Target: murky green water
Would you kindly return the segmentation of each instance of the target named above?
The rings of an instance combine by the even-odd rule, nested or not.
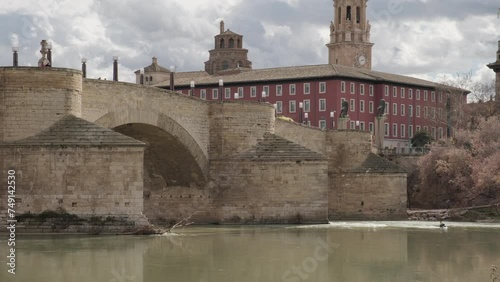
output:
[[[7,248],[6,233],[0,241],[0,281],[82,282],[99,281],[107,282],[154,281],[204,282],[275,281],[440,281],[491,281],[491,265],[500,265],[500,225],[483,225],[450,223],[447,230],[438,229],[436,223],[410,222],[358,222],[311,226],[284,226],[192,227],[177,231],[180,235],[158,236],[118,236],[18,235],[16,249],[16,275],[7,273]]]

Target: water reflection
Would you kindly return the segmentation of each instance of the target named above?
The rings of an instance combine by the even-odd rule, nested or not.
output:
[[[6,263],[7,242],[0,239],[0,281],[102,281],[106,282],[149,281],[205,281],[223,282],[271,281],[489,281],[491,264],[500,265],[500,242],[498,238],[500,226],[477,226],[456,224],[445,231],[425,223],[373,223],[337,223],[330,226],[286,226],[193,227],[183,230],[180,235],[146,237],[132,236],[54,236],[43,235],[19,236],[16,252],[17,256],[17,275],[8,275]]]

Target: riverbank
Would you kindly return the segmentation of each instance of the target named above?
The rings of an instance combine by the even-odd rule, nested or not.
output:
[[[409,220],[415,220],[432,221],[445,220],[463,222],[477,222],[500,223],[500,203],[495,205],[462,208],[440,209],[431,210],[417,209],[409,209],[407,212]]]

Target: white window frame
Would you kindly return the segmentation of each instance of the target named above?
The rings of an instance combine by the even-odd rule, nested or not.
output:
[[[420,105],[417,105],[416,108],[416,117],[419,118],[420,118],[421,114],[421,109]]]
[[[289,103],[289,112],[292,113],[296,113],[296,101],[294,100],[290,100]]]
[[[345,81],[341,81],[341,93],[345,93],[346,91],[346,82]]]
[[[409,99],[413,99],[413,89],[409,89],[408,92],[408,97]]]
[[[393,116],[397,116],[398,114],[398,107],[397,103],[393,103],[392,106],[393,109],[392,114]]]
[[[389,137],[390,135],[389,129],[390,129],[389,123],[384,123],[384,135],[385,137]]]
[[[303,106],[304,112],[310,113],[308,112],[310,112],[311,104],[310,106],[310,101],[309,99],[305,99],[304,101],[303,99]]]
[[[326,111],[326,99],[319,99],[319,111],[323,112]]]
[[[416,100],[420,100],[420,91],[418,88],[416,91]]]
[[[350,85],[350,94],[355,94],[355,83],[351,82]]]
[[[243,98],[244,98],[244,88],[242,87],[238,87],[238,95],[240,99]]]
[[[393,123],[392,126],[392,137],[397,138],[398,136],[398,125],[397,123]]]
[[[356,103],[355,99],[350,99],[350,106],[349,111],[353,113],[356,111]]]
[[[296,85],[294,84],[290,84],[289,89],[289,93],[290,91],[289,95],[296,95]]]
[[[206,100],[206,89],[201,89],[200,92],[200,99],[205,100]]]
[[[428,101],[428,91],[426,90],[424,90],[424,101]]]
[[[280,114],[283,112],[283,102],[281,101],[276,101],[276,111],[279,115]]]
[[[282,96],[283,94],[283,89],[282,85],[276,85],[276,96]]]
[[[250,97],[254,98],[255,97],[257,96],[257,90],[256,86],[252,86],[250,89]]]
[[[389,95],[389,87],[390,86],[386,85],[384,90],[385,92],[384,91],[384,96],[388,97]]]
[[[406,109],[405,104],[401,104],[400,111],[401,116],[402,116],[404,117],[406,113]]]
[[[364,100],[360,100],[360,108],[359,108],[361,113],[364,113],[365,111],[365,102]]]
[[[373,122],[369,122],[369,130],[373,135],[374,131],[374,123]]]
[[[369,113],[374,113],[374,102],[373,101],[369,101]]]
[[[405,88],[402,87],[400,91],[401,93],[401,98],[404,99],[406,95],[406,91]]]
[[[401,136],[399,137],[405,138],[406,136],[406,128],[405,124],[401,124],[400,127],[401,132],[400,134]]]
[[[224,95],[225,99],[231,99],[231,88],[225,88],[225,92]]]
[[[328,128],[327,127],[327,125],[326,120],[319,120],[318,124],[319,128],[324,129]]]
[[[398,95],[398,91],[396,86],[393,86],[393,98],[397,98]]]
[[[303,87],[304,93],[304,95],[309,95],[311,91],[309,90],[311,90],[310,87],[310,83],[304,83]]]
[[[265,85],[267,86],[263,86],[263,92],[267,93],[266,94],[266,97],[269,97],[270,95],[269,86]]]
[[[217,100],[219,99],[218,94],[218,90],[219,89],[216,88],[212,89],[212,100]]]
[[[326,82],[319,82],[319,93],[323,94],[326,93]]]
[[[364,84],[360,84],[360,95],[365,95],[365,85]]]
[[[369,96],[374,96],[374,87],[375,86],[371,85],[369,87]]]

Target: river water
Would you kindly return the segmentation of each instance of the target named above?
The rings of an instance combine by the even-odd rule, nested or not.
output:
[[[105,236],[59,235],[16,235],[16,275],[7,273],[7,247],[6,234],[2,234],[0,242],[0,281],[67,282],[142,282],[170,281],[181,282],[247,282],[354,281],[358,282],[371,281],[491,281],[492,265],[500,266],[500,224],[447,223],[448,229],[440,229],[437,222],[333,222],[326,225],[300,226],[194,226],[177,230],[176,234],[157,236]]]

